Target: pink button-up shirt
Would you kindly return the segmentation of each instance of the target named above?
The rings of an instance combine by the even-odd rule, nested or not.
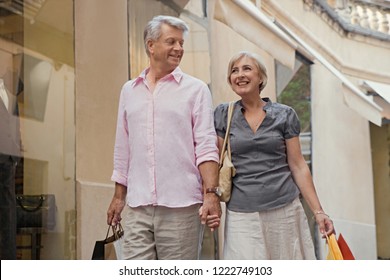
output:
[[[213,111],[211,95],[207,85],[203,82],[182,72],[179,67],[157,83],[153,93],[148,88],[146,77],[147,69],[138,77],[124,84],[120,96],[114,157],[114,170],[111,180],[127,186],[127,204],[133,207],[145,205],[155,205],[171,207],[183,207],[203,202],[202,182],[198,168],[198,165],[205,161],[218,161],[218,154],[217,139],[213,121]]]

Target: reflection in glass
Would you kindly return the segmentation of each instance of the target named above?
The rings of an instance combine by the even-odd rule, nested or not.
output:
[[[50,79],[51,77],[52,67],[50,63],[46,61],[41,60],[25,54],[24,59],[25,78],[24,91],[24,116],[28,118],[32,118],[40,121],[44,121],[45,112],[46,108],[48,91]]]
[[[56,199],[56,225],[52,228],[19,228],[16,237],[17,259],[76,259],[75,180],[75,118],[74,59],[74,24],[73,20],[74,0],[34,0],[28,1],[10,0],[4,1],[0,0],[0,77],[9,91],[17,100],[15,113],[20,116],[20,128],[23,156],[20,160],[15,172],[15,193],[29,195],[54,194]]]

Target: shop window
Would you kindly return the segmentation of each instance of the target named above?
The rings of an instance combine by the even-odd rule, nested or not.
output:
[[[278,63],[276,65],[276,71],[277,83],[276,87],[277,93],[277,101],[283,104],[285,104],[293,108],[296,112],[300,120],[301,128],[300,140],[301,142],[302,152],[307,163],[311,168],[311,88],[310,63],[305,59],[298,55],[296,59],[294,70],[291,70]]]
[[[311,114],[311,77],[310,66],[311,62],[304,57],[297,53],[294,70],[289,69],[278,63],[276,64],[277,92],[277,101],[293,108],[296,112],[300,120],[301,128],[300,140],[302,153],[306,162],[308,165],[310,170],[312,170],[312,162],[311,141],[312,137]],[[317,246],[318,242],[316,242],[318,234],[316,233],[318,229],[314,220],[310,218],[312,213],[306,201],[301,196],[301,201],[306,213],[314,244],[317,258],[319,258],[320,250]]]
[[[22,157],[17,165],[15,179],[15,192],[17,196],[48,195],[55,198],[55,225],[49,227],[18,224],[17,249],[17,259],[75,259],[76,255],[75,189],[75,93],[74,82],[75,78],[74,63],[74,0],[0,1],[0,79],[4,89],[2,93],[8,96],[5,100],[12,100],[12,113],[18,120],[11,131],[20,131],[21,153]],[[0,143],[0,155],[6,151],[2,148]]]

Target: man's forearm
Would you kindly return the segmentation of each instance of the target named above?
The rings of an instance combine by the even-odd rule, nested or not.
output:
[[[199,171],[201,175],[203,183],[203,191],[204,193],[207,188],[214,188],[218,187],[219,182],[218,181],[218,163],[214,161],[205,161],[199,165]]]
[[[205,192],[209,188],[214,188],[218,187],[219,183],[219,172],[218,163],[214,161],[206,161],[199,165],[199,170],[201,174],[203,182],[203,187],[204,199],[201,214],[200,212],[200,217],[202,224],[206,224],[209,218],[211,219],[215,219],[215,222],[209,226],[212,231],[219,226],[221,214],[222,214],[221,209],[219,196],[213,192]]]
[[[116,182],[115,185],[115,187],[114,198],[118,199],[125,200],[127,192],[127,187],[121,184]]]

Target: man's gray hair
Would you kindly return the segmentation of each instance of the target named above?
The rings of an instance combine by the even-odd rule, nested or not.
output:
[[[184,36],[188,34],[189,30],[189,28],[187,24],[182,20],[176,17],[163,15],[158,15],[160,16],[156,16],[151,20],[149,21],[144,30],[144,44],[146,52],[149,58],[150,55],[147,44],[148,41],[151,40],[155,41],[158,40],[161,35],[161,26],[164,24],[174,27],[182,31]]]

